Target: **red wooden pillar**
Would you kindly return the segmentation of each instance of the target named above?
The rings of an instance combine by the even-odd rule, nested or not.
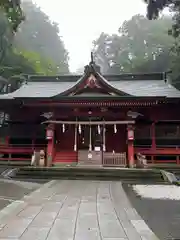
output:
[[[128,159],[129,167],[132,168],[133,168],[135,164],[134,159],[134,127],[132,125],[128,125],[127,128],[127,134],[128,142],[127,140],[128,144]]]
[[[54,126],[55,125],[52,124],[48,125],[46,133],[46,137],[48,141],[47,148],[47,153],[46,157],[47,161],[45,162],[47,162],[47,166],[51,166],[52,164],[53,159],[54,155]]]
[[[151,144],[151,148],[153,151],[154,152],[156,148],[156,139],[155,135],[156,137],[155,130],[155,122],[153,122],[151,126],[151,140],[152,140]],[[151,158],[151,162],[154,163],[154,157],[152,154]]]

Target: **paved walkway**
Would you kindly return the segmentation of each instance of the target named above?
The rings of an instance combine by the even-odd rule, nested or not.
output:
[[[83,181],[76,181],[67,180],[63,181],[52,181],[48,183],[28,196],[26,196],[20,201],[16,201],[0,212],[0,239],[6,240],[10,239],[21,240],[157,240],[157,238],[140,217],[130,204],[122,187],[120,182]]]

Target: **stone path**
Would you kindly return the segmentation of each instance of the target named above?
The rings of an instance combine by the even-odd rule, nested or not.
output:
[[[0,213],[0,239],[3,240],[13,239],[18,240],[157,240],[157,238],[140,217],[130,204],[122,187],[120,182],[83,181],[76,181],[66,180],[64,181],[52,181],[48,183],[28,196],[26,196],[20,201],[16,201],[4,209]]]

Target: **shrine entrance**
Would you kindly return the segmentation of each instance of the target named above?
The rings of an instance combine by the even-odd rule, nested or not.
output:
[[[113,166],[119,166],[124,167],[128,165],[127,157],[131,156],[132,159],[133,155],[133,149],[132,140],[128,140],[128,126],[134,124],[134,121],[52,121],[49,123],[54,124],[55,128],[55,148],[54,158],[53,162],[73,162],[78,165]]]
[[[78,147],[77,145],[78,150],[93,150],[97,149],[102,150],[103,139],[102,136],[102,130],[100,126],[90,126],[86,125],[82,127],[82,129],[78,135],[78,139],[77,141]],[[91,140],[91,145],[90,143]]]
[[[103,151],[103,130],[102,126],[98,125],[99,126],[93,125],[86,125],[82,126],[82,129],[77,129],[80,130],[77,138],[77,142],[78,160],[78,164],[79,166],[84,165],[91,165],[100,166],[102,165]]]

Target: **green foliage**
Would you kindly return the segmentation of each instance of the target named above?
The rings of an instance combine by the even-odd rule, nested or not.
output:
[[[159,16],[159,12],[165,8],[167,6],[172,13],[172,20],[173,20],[171,29],[169,29],[169,34],[173,36],[175,39],[175,44],[173,44],[172,49],[171,55],[170,68],[172,71],[172,76],[174,84],[180,89],[180,69],[179,65],[180,57],[180,1],[178,0],[143,0],[148,4],[147,7],[147,13],[148,19],[151,19],[156,18]]]
[[[21,7],[21,1],[19,0],[1,0],[0,3],[0,7],[5,13],[7,17],[9,23],[11,27],[12,32],[16,32],[19,25],[24,19],[24,16]]]
[[[144,0],[144,1],[147,5],[147,16],[149,20],[156,19],[159,17],[159,12],[163,10],[166,6],[167,7],[170,9],[173,14],[173,22],[172,27],[169,31],[169,34],[176,38],[179,37],[180,33],[180,1],[178,0]]]
[[[168,30],[172,23],[170,18],[164,17],[156,21],[149,21],[144,17],[140,15],[135,15],[129,21],[125,21],[119,29],[119,34],[110,35],[103,33],[100,36],[94,43],[94,50],[97,62],[102,67],[102,71],[108,73],[133,72],[164,71],[168,69],[170,60],[169,53],[170,50],[174,41],[172,37],[167,34]]]
[[[23,5],[27,13],[27,17],[24,23],[20,26],[19,30],[15,35],[12,31],[12,27],[9,23],[9,20],[4,12],[0,12],[0,75],[10,80],[13,85],[13,89],[16,89],[19,83],[24,80],[23,74],[30,74],[53,75],[64,72],[68,72],[68,55],[65,49],[62,41],[59,36],[59,31],[57,26],[55,23],[51,23],[48,17],[35,5],[30,2],[25,2]],[[50,36],[47,35],[50,33]]]
[[[5,12],[0,11],[0,63],[2,62],[8,50],[12,43],[13,35],[7,18],[5,14],[3,13]]]
[[[68,60],[68,54],[64,46],[64,44],[60,36],[58,25],[55,23],[50,21],[49,17],[43,12],[36,5],[29,1],[28,1],[22,3],[22,7],[26,17],[26,20],[21,24],[17,33],[15,37],[15,46],[19,48],[26,49],[26,51],[38,53],[42,58],[46,58],[53,62],[57,69],[57,72],[62,73],[69,73]]]
[[[156,19],[157,19],[158,15],[159,17],[159,12],[163,10],[163,8],[164,8],[169,5],[174,1],[172,0],[144,0],[144,1],[147,5],[147,16],[149,20]]]
[[[18,52],[16,49],[15,53],[21,57],[23,57],[29,64],[33,69],[35,73],[43,75],[52,75],[57,74],[57,70],[55,66],[50,60],[46,58],[42,58],[39,54],[35,52],[22,51]]]

